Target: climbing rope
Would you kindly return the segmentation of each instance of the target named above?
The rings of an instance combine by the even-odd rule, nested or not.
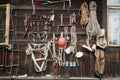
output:
[[[76,27],[73,25],[71,28],[71,46],[76,47],[77,43],[77,38],[76,31]]]

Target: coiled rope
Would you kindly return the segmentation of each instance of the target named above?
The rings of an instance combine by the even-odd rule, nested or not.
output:
[[[88,13],[89,9],[88,11],[88,4],[86,2],[82,3],[82,5],[80,7],[78,15],[81,16],[80,23],[81,26],[83,27],[84,26],[89,22]]]
[[[90,9],[89,20],[88,25],[86,27],[86,32],[88,40],[92,39],[92,37],[96,36],[98,33],[100,29],[100,26],[98,22],[96,14],[97,4],[93,1],[91,1],[89,5]],[[86,44],[89,46],[89,43]]]
[[[73,25],[71,28],[71,46],[75,47],[74,48],[73,54],[74,52],[75,54],[75,50],[77,45],[77,36],[76,31],[76,27]]]

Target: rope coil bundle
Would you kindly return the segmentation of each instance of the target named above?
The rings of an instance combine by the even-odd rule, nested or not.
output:
[[[90,9],[89,20],[88,24],[86,28],[86,32],[89,37],[89,39],[90,39],[96,35],[97,35],[100,29],[100,26],[98,22],[96,14],[97,5],[93,0],[89,5]]]
[[[81,16],[80,23],[81,26],[85,26],[89,21],[88,14],[89,9],[88,11],[88,5],[85,1],[80,7],[79,12],[79,16]]]
[[[73,25],[71,28],[70,35],[71,33],[71,46],[72,46],[76,47],[77,43],[77,38],[76,31],[76,27]]]

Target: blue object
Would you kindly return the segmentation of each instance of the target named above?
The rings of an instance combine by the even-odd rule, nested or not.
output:
[[[65,64],[66,66],[67,68],[69,66],[69,62],[67,60]]]
[[[45,3],[49,1],[47,0],[43,0],[44,1],[41,1]]]
[[[70,67],[73,67],[73,62],[70,62]]]
[[[76,62],[73,62],[73,67],[76,67]]]

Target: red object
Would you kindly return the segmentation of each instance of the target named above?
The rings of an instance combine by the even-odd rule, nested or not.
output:
[[[65,38],[61,36],[58,40],[58,47],[64,47],[66,44],[66,39]]]

